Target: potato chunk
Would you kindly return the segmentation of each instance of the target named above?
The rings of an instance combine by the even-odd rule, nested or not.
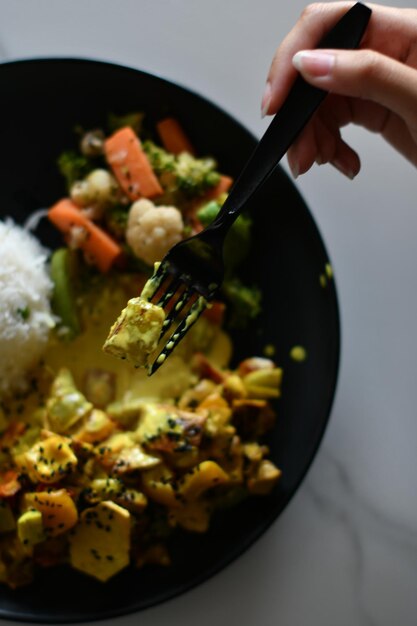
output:
[[[199,498],[209,489],[218,485],[230,482],[228,475],[218,464],[213,461],[207,460],[197,465],[184,475],[181,481],[179,490],[180,494],[188,500],[194,500]]]
[[[265,459],[261,461],[255,475],[249,479],[247,485],[250,493],[256,495],[267,495],[271,492],[281,475],[281,471],[270,461]]]
[[[47,415],[47,426],[54,432],[62,434],[67,432],[76,422],[85,417],[91,412],[93,405],[87,401],[83,394],[76,388],[73,377],[69,370],[65,368],[61,368],[54,381],[51,388],[51,393],[46,403]]]
[[[103,347],[104,351],[122,359],[126,359],[137,367],[147,367],[149,357],[156,349],[165,317],[165,313],[162,308],[154,305],[140,297],[129,299],[126,307],[122,311],[118,318],[111,328]]]
[[[84,498],[90,503],[95,504],[101,501],[109,500],[114,501],[129,510],[138,513],[142,512],[147,505],[147,498],[143,493],[135,489],[129,489],[124,486],[122,482],[114,478],[98,478],[91,481],[90,487],[86,492]]]
[[[107,415],[105,412],[99,409],[93,409],[78,432],[74,435],[77,441],[85,442],[93,444],[102,441],[110,436],[117,426]]]
[[[81,515],[80,520],[70,541],[70,562],[73,567],[104,582],[123,569],[129,564],[130,538],[130,528],[131,524],[130,513],[125,509],[110,501],[103,501],[95,506],[87,509]]]
[[[164,506],[171,508],[176,508],[180,506],[180,501],[173,486],[174,480],[174,475],[167,466],[162,464],[155,468],[142,472],[141,476],[142,482],[142,487],[147,496],[152,500]]]
[[[16,458],[16,463],[21,471],[28,474],[29,478],[35,483],[40,482],[51,484],[58,482],[66,475],[74,470],[78,462],[77,458],[70,445],[70,439],[57,435],[53,435],[37,443],[25,453]]]
[[[30,493],[25,494],[24,499],[25,506],[35,509],[42,513],[42,521],[46,532],[49,537],[54,537],[64,533],[70,529],[77,523],[78,517],[78,512],[75,504],[73,500],[65,489],[59,489],[61,490]]]
[[[17,531],[19,539],[23,545],[30,547],[42,542],[45,540],[46,536],[44,529],[42,518],[42,514],[37,510],[29,510],[22,514],[17,521]]]

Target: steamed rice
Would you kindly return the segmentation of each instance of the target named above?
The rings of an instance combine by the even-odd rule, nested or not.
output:
[[[50,307],[50,299],[53,286],[47,270],[47,251],[43,248],[35,237],[9,219],[4,222],[0,221],[0,397],[5,393],[24,389],[27,383],[26,375],[30,368],[36,365],[45,349],[50,330],[55,323]]]

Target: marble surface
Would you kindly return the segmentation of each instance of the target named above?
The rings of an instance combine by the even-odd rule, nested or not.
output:
[[[348,181],[330,167],[317,167],[296,181],[321,230],[331,256],[339,290],[343,335],[342,358],[338,389],[328,430],[307,478],[286,511],[260,541],[226,570],[192,592],[144,613],[114,620],[118,626],[179,624],[183,626],[233,623],[290,626],[393,626],[414,626],[417,622],[417,338],[417,171],[379,139],[359,129],[347,129],[345,133],[362,157],[362,171],[355,181]],[[169,77],[206,95],[232,113],[258,135],[266,128],[259,111],[263,85],[273,50],[297,18],[303,6],[302,0],[212,0],[208,2],[180,0],[33,0],[0,0],[0,56],[5,59],[39,56],[85,56],[120,62]]]

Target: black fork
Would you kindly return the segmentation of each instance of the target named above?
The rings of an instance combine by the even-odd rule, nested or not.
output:
[[[200,233],[175,245],[164,258],[142,292],[142,297],[162,307],[172,304],[164,324],[160,339],[165,343],[148,370],[150,374],[154,373],[176,346],[213,298],[220,287],[224,278],[223,245],[228,231],[251,197],[266,180],[328,93],[310,85],[298,76],[284,103],[273,119],[232,188],[216,219]],[[353,49],[359,46],[371,15],[371,9],[360,3],[356,3],[318,44],[318,48]]]

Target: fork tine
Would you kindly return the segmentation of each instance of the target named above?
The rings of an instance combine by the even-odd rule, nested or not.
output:
[[[204,311],[207,305],[207,301],[204,297],[200,296],[193,304],[185,318],[181,322],[175,331],[167,341],[164,347],[149,368],[148,373],[149,376],[154,374],[193,325]]]
[[[168,275],[167,268],[167,264],[162,261],[152,275],[145,284],[142,291],[141,297],[148,301],[150,301],[154,297],[157,292],[163,281]]]
[[[156,306],[159,306],[165,308],[172,298],[177,292],[182,283],[179,278],[174,278],[156,303]]]
[[[166,332],[170,329],[174,321],[180,314],[187,303],[195,293],[194,289],[188,288],[183,293],[181,297],[172,308],[165,320],[162,327],[161,331],[160,340]]]

